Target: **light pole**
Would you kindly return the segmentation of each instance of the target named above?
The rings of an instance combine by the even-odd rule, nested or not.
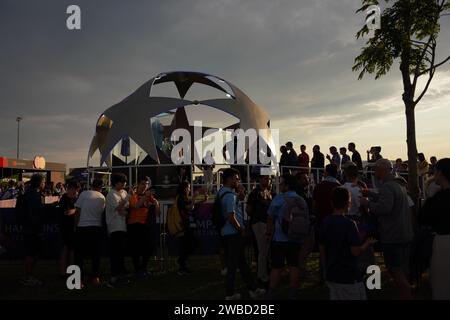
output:
[[[17,124],[17,159],[19,159],[20,151],[20,121],[24,119],[20,116],[16,118]]]

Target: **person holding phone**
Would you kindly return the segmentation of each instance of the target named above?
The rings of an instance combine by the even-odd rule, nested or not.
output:
[[[148,265],[150,257],[154,250],[154,241],[151,240],[155,237],[152,233],[150,222],[152,214],[156,215],[160,215],[160,206],[150,189],[151,185],[151,181],[148,176],[138,177],[136,192],[131,196],[129,205],[130,211],[129,217],[127,223],[127,228],[129,239],[130,250],[133,261],[134,270],[137,278],[140,279],[145,279],[148,275]]]

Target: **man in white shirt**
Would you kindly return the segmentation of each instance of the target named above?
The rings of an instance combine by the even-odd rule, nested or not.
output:
[[[82,271],[84,259],[88,258],[92,258],[92,282],[95,286],[100,284],[99,276],[100,258],[100,249],[102,233],[102,217],[105,207],[105,198],[102,194],[103,181],[99,179],[95,179],[92,184],[92,189],[82,192],[75,204],[77,221],[75,257],[75,264],[79,266]]]
[[[109,238],[109,243],[111,267],[111,280],[109,284],[112,286],[118,285],[119,283],[129,282],[126,278],[126,271],[124,261],[127,229],[126,224],[126,218],[128,214],[129,200],[129,196],[124,189],[127,182],[127,177],[121,173],[111,175],[111,184],[112,188],[106,198],[106,221]]]

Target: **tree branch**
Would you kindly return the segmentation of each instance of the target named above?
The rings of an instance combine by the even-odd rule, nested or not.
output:
[[[430,64],[430,68],[425,70],[418,75],[417,78],[429,72],[431,76],[431,70],[432,72],[433,76],[436,69],[450,60],[450,56],[445,59],[441,62],[435,65],[434,63],[435,57],[435,50],[436,44],[434,41],[434,46],[433,50],[432,59],[433,63]],[[442,0],[439,6],[439,8],[438,12],[442,12],[446,4],[446,0]],[[437,24],[440,16],[438,16],[435,22]],[[446,15],[450,15],[450,14],[444,14]],[[419,98],[418,102],[420,100]]]
[[[418,48],[418,49],[422,49],[431,55],[432,53],[432,51],[430,47],[426,48],[422,47],[424,46],[414,45],[414,44],[412,45]],[[425,55],[424,55],[422,59],[425,58]]]
[[[444,64],[450,60],[450,56],[448,57],[441,62],[423,71],[420,75],[422,75],[429,72],[433,69],[435,71],[436,69]]]
[[[435,69],[439,67],[444,64],[450,60],[450,56],[446,58],[446,59],[441,62],[437,64],[433,67]]]
[[[414,78],[412,86],[414,92],[416,87],[418,79],[420,76],[420,68],[422,61],[424,58],[431,43],[433,43],[431,55],[432,55],[432,61],[434,61],[436,44],[433,35],[430,35],[425,47],[424,48],[420,58],[417,63],[414,73]],[[432,63],[429,65],[431,66],[434,64]]]
[[[412,43],[411,45],[418,48],[423,48],[423,45],[416,44]],[[430,49],[431,48],[425,48],[428,54],[429,53],[431,56],[432,52]],[[426,44],[425,42],[424,44]]]
[[[414,102],[414,106],[418,104],[424,96],[425,95],[434,76],[435,72],[435,68],[430,68],[428,81],[427,82],[422,92],[419,96]],[[436,48],[436,44],[433,44],[433,53],[430,65],[434,65]],[[416,81],[418,77],[414,79]]]

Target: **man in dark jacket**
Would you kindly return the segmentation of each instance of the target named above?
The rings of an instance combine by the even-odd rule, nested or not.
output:
[[[20,282],[25,286],[37,286],[42,285],[42,282],[35,278],[33,274],[38,255],[40,254],[42,246],[42,229],[44,221],[44,206],[45,200],[42,194],[45,186],[45,180],[43,176],[39,174],[34,174],[31,178],[30,187],[21,198],[17,200],[16,213],[19,217],[21,223],[23,227],[25,254],[25,277]]]
[[[392,171],[392,163],[386,159],[378,159],[375,164],[375,178],[381,182],[378,194],[369,194],[369,200],[361,197],[360,200],[361,205],[368,206],[371,214],[377,217],[378,223],[380,242],[382,247],[385,264],[399,291],[401,299],[412,299],[411,289],[408,279],[410,253],[409,252],[411,242],[413,238],[412,215],[409,207],[407,191],[405,187],[395,181]]]

